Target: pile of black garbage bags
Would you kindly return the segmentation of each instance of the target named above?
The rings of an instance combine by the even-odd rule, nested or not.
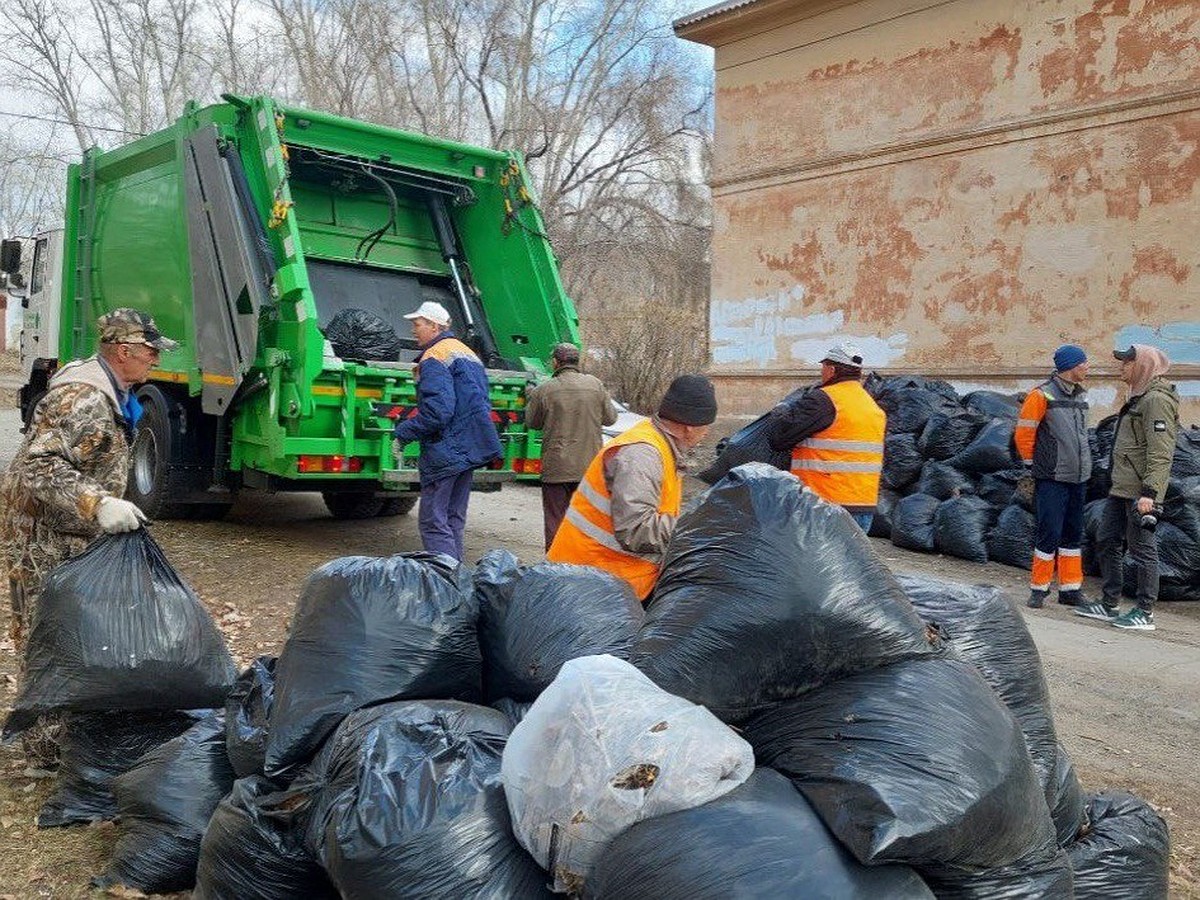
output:
[[[879,504],[870,535],[887,538],[904,549],[941,553],[977,562],[997,561],[1028,570],[1032,562],[1035,524],[1032,502],[1015,490],[1024,470],[1012,439],[1023,394],[1004,394],[980,389],[961,397],[946,381],[909,376],[884,378],[872,373],[863,385],[888,415]],[[1160,598],[1167,600],[1200,599],[1200,485],[1200,428],[1180,428],[1168,491],[1158,531],[1161,572]],[[1110,415],[1088,433],[1094,468],[1088,486],[1083,563],[1086,574],[1101,574],[1094,550],[1102,500],[1110,489],[1110,458],[1117,418]],[[771,450],[767,441],[769,413],[739,431],[720,445],[717,460],[699,476],[712,485],[736,465],[757,460],[787,470],[790,457]],[[1126,583],[1131,595],[1135,586],[1131,559],[1126,562]],[[788,403],[803,392],[795,392],[781,403]]]
[[[1166,824],[1145,802],[1124,793],[1085,794],[1056,734],[1038,654],[1021,618],[996,589],[893,575],[844,511],[796,489],[794,478],[766,464],[737,466],[681,517],[655,591],[644,610],[623,582],[595,569],[546,563],[526,567],[505,550],[488,552],[473,569],[433,554],[338,558],[312,573],[303,589],[279,659],[257,659],[235,682],[219,637],[211,648],[223,681],[211,695],[188,694],[186,719],[109,779],[120,834],[113,861],[97,882],[154,892],[193,888],[195,898],[547,897],[555,892],[594,898],[855,897],[1040,898],[1166,897],[1169,845]],[[63,673],[60,680],[136,689],[111,660],[106,668]],[[71,709],[70,703],[37,698],[33,676],[13,717]],[[156,685],[182,691],[185,653],[154,668]],[[102,599],[95,585],[76,583],[75,609]]]

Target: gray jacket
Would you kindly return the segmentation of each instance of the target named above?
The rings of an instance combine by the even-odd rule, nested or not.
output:
[[[1079,484],[1089,481],[1092,469],[1092,460],[1087,438],[1087,413],[1089,407],[1086,390],[1080,385],[1068,382],[1055,375],[1050,380],[1034,389],[1042,392],[1047,402],[1046,411],[1037,429],[1032,462],[1032,473],[1035,478],[1052,480],[1070,484]]]
[[[580,481],[589,464],[599,451],[603,442],[602,426],[614,423],[617,418],[617,411],[603,384],[594,376],[581,373],[573,365],[558,368],[553,377],[533,390],[528,399],[525,416],[528,428],[543,430],[541,480],[547,483],[571,483]]]

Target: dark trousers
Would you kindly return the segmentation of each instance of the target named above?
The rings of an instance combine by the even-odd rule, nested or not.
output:
[[[1079,549],[1082,543],[1086,489],[1086,483],[1072,484],[1046,479],[1037,479],[1035,494],[1036,524],[1035,549],[1054,555],[1059,549]]]
[[[580,482],[548,483],[543,482],[541,486],[542,494],[542,504],[544,520],[544,531],[545,545],[548,550],[566,513],[575,490]]]
[[[1136,575],[1136,603],[1146,612],[1152,612],[1159,590],[1159,567],[1156,532],[1140,527],[1140,514],[1136,512],[1135,501],[1111,496],[1105,499],[1096,540],[1096,550],[1103,576],[1103,604],[1112,607],[1118,606],[1122,594],[1124,549],[1126,545],[1133,558]]]
[[[1047,592],[1057,570],[1060,598],[1067,602],[1073,597],[1077,603],[1083,580],[1081,550],[1086,484],[1071,484],[1048,479],[1037,479],[1035,490],[1035,549],[1031,572],[1031,589],[1036,592]]]
[[[463,537],[472,481],[472,471],[468,471],[421,486],[418,521],[423,547],[426,551],[446,554],[460,560],[464,558]]]

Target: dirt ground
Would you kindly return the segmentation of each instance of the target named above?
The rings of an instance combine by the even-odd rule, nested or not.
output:
[[[1129,789],[1153,803],[1172,828],[1172,897],[1200,897],[1200,789],[1195,780],[1200,719],[1200,604],[1163,605],[1157,633],[1131,635],[1071,617],[1060,607],[1024,612],[1040,649],[1052,692],[1059,737],[1073,756],[1085,789]],[[317,496],[244,495],[224,522],[161,522],[152,530],[179,571],[195,588],[221,626],[239,665],[262,653],[278,653],[284,639],[297,594],[308,572],[332,558],[350,554],[383,555],[420,548],[415,516],[348,523],[332,520]],[[103,870],[116,837],[112,824],[44,831],[34,828],[36,813],[52,782],[28,771],[14,746],[0,748],[0,897],[74,898],[104,895],[88,888],[88,879]],[[540,496],[534,487],[512,485],[495,494],[474,494],[468,523],[466,556],[473,561],[489,548],[505,547],[530,563],[542,558]],[[1023,597],[1027,575],[1015,569],[903,552],[878,540],[875,547],[894,569],[1001,585],[1017,603]],[[12,704],[15,662],[11,644],[0,644],[0,678],[5,706]],[[0,445],[0,466],[9,457]]]

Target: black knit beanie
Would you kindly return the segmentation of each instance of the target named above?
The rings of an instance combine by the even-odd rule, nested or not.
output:
[[[717,414],[717,405],[714,388],[711,381],[703,375],[688,374],[679,376],[672,382],[662,399],[658,411],[659,418],[682,424],[695,426],[712,424]]]

